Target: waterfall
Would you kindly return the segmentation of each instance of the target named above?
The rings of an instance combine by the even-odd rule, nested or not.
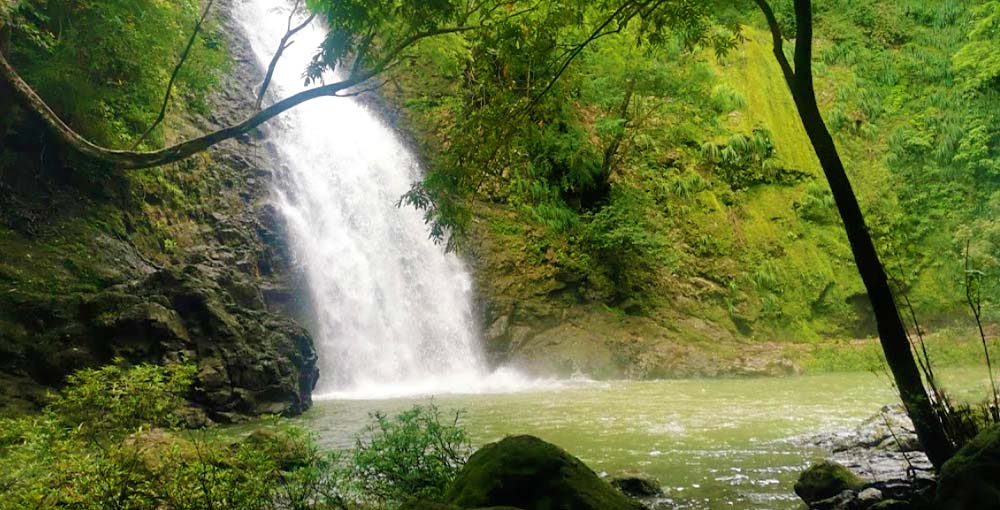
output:
[[[472,304],[472,280],[461,260],[430,240],[420,212],[408,207],[397,207],[398,200],[422,174],[418,162],[389,126],[354,98],[325,98],[314,99],[291,111],[272,124],[267,134],[277,148],[280,171],[275,186],[276,201],[289,224],[293,253],[306,274],[315,314],[313,332],[319,356],[318,398],[378,398],[430,393],[498,391],[517,384],[518,377],[511,371],[490,374],[480,356]],[[289,5],[285,0],[248,0],[235,3],[236,15],[260,65],[265,69],[286,28]],[[303,89],[303,71],[325,34],[318,21],[294,37],[277,66],[271,86],[272,96],[286,96]]]

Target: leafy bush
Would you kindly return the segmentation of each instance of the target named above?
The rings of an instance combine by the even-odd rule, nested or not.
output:
[[[370,415],[373,421],[359,438],[351,457],[353,477],[357,493],[365,500],[384,503],[414,498],[432,500],[439,499],[465,462],[470,450],[468,433],[458,425],[461,412],[456,412],[452,418],[445,421],[441,411],[434,405],[412,407],[391,419],[380,413]]]
[[[123,509],[330,510],[357,506],[391,507],[411,497],[438,498],[463,464],[469,450],[468,434],[458,425],[459,413],[447,420],[435,406],[415,407],[392,418],[377,413],[358,439],[357,448],[350,452],[323,451],[310,433],[279,418],[263,423],[252,434],[234,441],[231,436],[206,430],[181,430],[178,417],[194,370],[188,366],[141,365],[127,369],[115,366],[79,371],[40,416],[0,420],[0,510],[41,510],[61,508],[88,510]]]
[[[608,273],[614,285],[613,302],[621,303],[631,299],[642,299],[652,295],[657,270],[676,262],[673,243],[657,224],[660,213],[651,199],[644,193],[638,190],[623,188],[614,193],[611,203],[593,216],[585,231],[586,242]]]
[[[219,508],[246,510],[295,508],[313,510],[341,508],[339,456],[319,451],[309,433],[278,421],[266,432],[235,443],[202,431],[180,431],[176,414],[183,404],[181,395],[190,387],[192,367],[142,365],[127,369],[116,367],[83,370],[70,377],[69,385],[40,416],[0,421],[0,510],[65,508],[94,509],[154,509]]]
[[[63,392],[54,398],[48,409],[48,416],[67,427],[75,427],[77,433],[89,439],[115,438],[150,427],[175,427],[181,422],[177,413],[184,402],[184,397],[192,382],[195,369],[191,366],[177,364],[164,367],[153,365],[141,365],[128,369],[115,365],[94,369],[84,369],[76,372],[68,378],[68,385]]]

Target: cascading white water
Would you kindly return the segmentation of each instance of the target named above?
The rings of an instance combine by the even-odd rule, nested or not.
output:
[[[361,103],[349,98],[318,98],[287,113],[268,132],[278,148],[280,163],[286,168],[276,188],[277,200],[290,226],[294,253],[307,275],[316,315],[314,334],[320,359],[320,378],[317,397],[370,398],[449,392],[503,391],[520,385],[520,378],[511,371],[489,374],[478,353],[476,329],[471,306],[472,282],[461,261],[431,241],[419,211],[395,205],[399,199],[422,174],[414,158],[391,130]],[[265,68],[287,27],[288,3],[284,0],[249,0],[236,3],[237,14],[259,63]],[[302,73],[325,34],[317,22],[296,35],[294,44],[284,52],[274,75],[270,91],[283,97],[303,89]]]

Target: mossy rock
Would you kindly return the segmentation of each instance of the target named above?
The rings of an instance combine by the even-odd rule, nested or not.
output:
[[[943,510],[968,510],[992,508],[1000,508],[1000,425],[995,425],[980,433],[956,453],[941,469],[937,494],[938,506]]]
[[[895,500],[886,500],[875,504],[868,510],[916,510],[917,507],[910,503],[905,501]]]
[[[509,506],[529,510],[641,510],[643,506],[620,493],[577,458],[558,447],[533,436],[522,435],[509,437],[481,448],[472,455],[447,492],[446,499],[449,503],[465,508],[482,508],[500,506]]]
[[[464,510],[460,507],[443,503],[418,500],[406,502],[398,510]],[[512,507],[488,507],[490,508],[473,509],[476,510],[522,510]]]
[[[837,463],[829,461],[824,461],[812,465],[803,472],[794,486],[795,493],[804,501],[809,504],[836,496],[846,490],[855,490],[861,487],[864,483],[860,478],[845,467]]]
[[[610,484],[623,493],[634,498],[649,498],[663,495],[661,485],[657,480],[636,476],[630,476],[611,479]]]

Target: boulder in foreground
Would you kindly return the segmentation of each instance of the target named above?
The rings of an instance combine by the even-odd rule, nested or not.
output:
[[[533,436],[523,435],[509,437],[481,448],[472,455],[447,492],[447,502],[462,508],[480,508],[506,506],[529,510],[640,510],[645,507],[621,493],[603,480],[580,460],[558,447]]]
[[[427,501],[418,500],[405,503],[398,510],[464,510],[457,506],[441,503]],[[490,507],[492,508],[474,509],[472,510],[521,510],[513,507]]]
[[[864,483],[860,478],[845,467],[837,463],[829,461],[824,461],[812,465],[802,473],[794,486],[795,493],[804,501],[810,505],[839,495],[845,491],[852,491],[861,487]]]
[[[1000,425],[995,425],[980,433],[956,453],[941,469],[937,494],[938,507],[943,510],[972,510],[1000,508]]]

